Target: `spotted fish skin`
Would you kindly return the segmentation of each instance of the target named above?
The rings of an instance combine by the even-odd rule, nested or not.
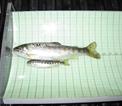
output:
[[[40,52],[38,50],[42,48],[42,49],[45,48],[56,46],[54,47],[62,45],[58,42],[34,42],[32,43],[28,43],[20,45],[16,47],[14,47],[13,52],[19,56],[22,57],[30,59],[41,59],[39,58],[44,59],[46,58],[44,56],[44,58],[37,55],[37,54],[38,53]],[[37,53],[31,53],[33,52],[33,50],[37,52]]]
[[[38,47],[40,48],[44,48],[50,46],[54,46],[54,47],[62,45],[58,42],[39,42],[41,43],[36,42],[34,43],[23,44],[28,48],[38,48]]]
[[[68,62],[68,60],[61,61],[57,60],[29,60],[27,63],[27,64],[35,67],[44,68],[48,68],[57,66],[62,64],[63,65],[69,65]]]
[[[71,46],[63,45],[58,42],[45,42],[41,43],[37,42],[38,43],[32,43],[24,44],[14,48],[14,52],[15,52],[20,55],[18,56],[24,57],[30,59],[34,59],[39,60],[37,59],[46,60],[60,60],[71,59],[75,57],[77,57],[81,55],[87,55],[94,58],[98,59],[100,58],[100,54],[95,50],[97,45],[96,46],[96,42],[93,42],[91,43],[87,46],[82,48],[75,46]]]

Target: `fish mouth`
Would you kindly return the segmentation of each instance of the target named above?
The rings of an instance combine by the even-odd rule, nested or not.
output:
[[[14,49],[13,47],[13,52],[20,52],[21,51],[20,48],[16,47]]]
[[[20,50],[17,48],[13,48],[13,49],[14,52],[18,52]]]

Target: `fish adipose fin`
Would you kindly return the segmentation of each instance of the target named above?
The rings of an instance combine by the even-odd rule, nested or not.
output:
[[[87,51],[87,55],[94,58],[99,59],[100,59],[101,56],[100,55],[96,50],[97,45],[96,42],[93,42],[86,47]]]

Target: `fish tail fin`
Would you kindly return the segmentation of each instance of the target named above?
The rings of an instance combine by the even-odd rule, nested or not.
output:
[[[69,66],[69,62],[68,61],[70,60],[67,59],[63,61],[63,64]]]
[[[99,59],[100,59],[101,56],[100,55],[96,50],[97,45],[96,42],[93,42],[91,43],[86,47],[87,51],[87,55],[94,58]]]

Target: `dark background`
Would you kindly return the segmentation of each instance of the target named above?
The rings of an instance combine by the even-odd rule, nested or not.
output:
[[[65,10],[63,11],[68,10],[91,10],[108,11],[121,11],[122,9],[122,0],[0,0],[0,49],[1,47],[2,40],[3,34],[4,25],[5,21],[5,18],[7,3],[11,1],[12,2],[15,9],[15,11],[23,11],[40,10],[42,11],[47,10]],[[101,103],[97,103],[81,104],[72,104],[74,106],[122,106],[122,102],[118,101],[119,102],[113,102]],[[72,105],[70,104],[66,104],[68,105],[61,105],[63,106]]]

